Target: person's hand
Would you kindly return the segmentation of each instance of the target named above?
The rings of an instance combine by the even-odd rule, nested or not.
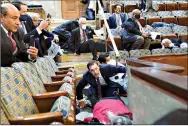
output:
[[[80,101],[79,104],[80,108],[84,108],[85,106],[85,105],[84,101]]]
[[[34,47],[30,46],[28,50],[27,51],[29,54],[32,60],[35,60],[37,57],[38,53],[38,49]]]
[[[38,27],[40,30],[47,29],[49,25],[48,21],[44,20],[42,21],[41,21],[39,26]]]
[[[59,38],[58,35],[54,35],[54,40],[57,44],[59,42]]]
[[[142,36],[143,38],[147,38],[149,36],[147,34],[143,33]]]

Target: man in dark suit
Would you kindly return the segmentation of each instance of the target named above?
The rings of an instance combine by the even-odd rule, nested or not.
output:
[[[49,26],[49,22],[46,20],[41,21],[39,26],[37,27],[34,26],[32,19],[27,13],[27,4],[24,3],[20,1],[15,1],[11,3],[19,10],[20,15],[20,19],[21,25],[19,25],[23,28],[24,32],[24,41],[25,43],[29,43],[30,41],[30,37],[32,36],[39,37],[39,36],[44,30],[45,29]]]
[[[71,34],[72,30],[77,29],[75,28],[79,27],[78,22],[78,20],[71,20],[66,22],[65,22],[61,24],[54,29],[53,33],[57,34],[59,38],[59,46],[60,44],[61,48],[66,49],[68,48],[68,41],[71,37]]]
[[[37,57],[38,51],[39,50],[34,47],[29,47],[28,51],[22,41],[22,36],[20,35],[24,33],[19,29],[20,22],[19,19],[20,15],[19,12],[16,7],[11,4],[2,4],[1,7],[1,65],[2,67],[7,66],[11,66],[12,63],[21,61],[25,62],[30,60],[32,61],[36,59]]]
[[[79,100],[79,105],[82,109],[85,105],[85,104],[83,100],[83,94],[82,92],[84,88],[87,84],[91,84],[89,85],[92,86],[93,90],[91,96],[89,96],[92,106],[101,98],[104,97],[109,97],[118,95],[118,89],[121,88],[122,88],[119,84],[108,79],[118,73],[126,73],[126,68],[121,66],[117,66],[106,64],[104,64],[98,65],[97,61],[90,61],[87,65],[88,71],[85,73],[84,73],[83,77],[78,84],[76,90],[76,94],[78,102]]]
[[[138,20],[140,17],[141,11],[137,9],[134,9],[132,12],[132,17],[127,20],[127,21],[122,24],[122,26],[124,29],[122,33],[123,44],[124,42],[126,46],[125,49],[129,51],[130,50],[138,49],[142,48],[145,49],[149,49],[151,41],[151,38],[149,38],[148,34],[144,32],[144,31],[139,21]]]
[[[80,18],[79,19],[79,27],[73,30],[71,34],[72,34],[70,39],[68,43],[69,49],[73,51],[75,55],[80,55],[80,53],[84,53],[91,52],[93,56],[93,60],[97,60],[97,55],[96,44],[94,40],[93,39],[93,35],[95,34],[93,29],[89,26],[86,26],[86,18],[82,17]]]
[[[117,27],[121,27],[121,26],[128,18],[127,14],[126,13],[122,13],[121,10],[121,5],[117,4],[115,6],[115,13],[114,13],[110,16],[108,21],[110,29],[116,29]]]

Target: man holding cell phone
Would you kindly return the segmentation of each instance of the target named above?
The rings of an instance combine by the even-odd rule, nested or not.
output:
[[[38,49],[34,47],[30,46],[29,49],[27,49],[22,41],[22,38],[23,30],[19,28],[20,23],[19,19],[20,15],[19,12],[16,7],[11,4],[7,3],[8,4],[2,4],[0,8],[1,16],[1,67],[10,66],[11,66],[12,63],[17,62],[21,62],[34,61],[37,57],[38,53]]]

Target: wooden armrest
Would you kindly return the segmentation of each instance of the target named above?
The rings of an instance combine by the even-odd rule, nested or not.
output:
[[[53,79],[53,78],[57,79],[60,78],[64,78],[66,76],[72,76],[69,74],[64,74],[62,75],[58,75],[50,77]]]
[[[40,125],[46,125],[51,123],[55,121],[57,122],[61,122],[63,123],[62,117],[62,113],[60,112],[49,112],[47,113],[42,113],[30,115],[18,117],[16,118],[9,118],[9,120],[10,124],[17,125],[37,125],[35,124]]]
[[[65,96],[69,93],[66,91],[54,91],[52,92],[48,92],[40,94],[38,94],[34,96],[31,96],[35,99],[43,99],[48,98],[46,99],[50,98],[62,96]]]
[[[55,91],[53,92],[49,92],[33,96],[31,97],[33,97],[36,104],[40,113],[47,112],[49,112],[57,99],[61,96],[64,96],[68,94],[68,92],[66,91]]]
[[[44,83],[45,88],[47,91],[48,92],[58,91],[61,86],[66,82],[64,81],[53,81],[55,82],[48,83]]]
[[[58,67],[59,71],[66,70],[68,70],[70,68],[75,68],[73,67],[68,66],[66,67]]]
[[[56,71],[55,74],[58,75],[62,74],[66,74],[70,71],[68,70],[65,70],[61,71]]]
[[[57,81],[49,83],[44,83],[44,86],[56,86],[59,85],[57,86],[61,85],[60,86],[65,83],[67,82],[65,81]]]
[[[51,77],[53,82],[56,81],[60,81],[66,76],[72,76],[69,74],[62,74],[64,75],[59,75],[53,76]]]

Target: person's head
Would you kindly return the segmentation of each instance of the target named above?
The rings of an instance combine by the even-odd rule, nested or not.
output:
[[[110,57],[108,52],[104,52],[100,54],[98,60],[101,64],[103,63],[107,64],[108,61],[110,61]]]
[[[13,1],[12,3],[19,11],[21,16],[22,15],[27,15],[27,4],[24,3],[20,1]]]
[[[140,17],[141,11],[138,9],[134,9],[132,12],[132,18],[135,20],[140,19]]]
[[[161,44],[163,49],[166,48],[170,48],[174,46],[174,45],[170,39],[165,38],[165,39],[162,40]]]
[[[34,26],[37,27],[38,27],[39,23],[39,19],[37,15],[33,15],[31,16]]]
[[[121,12],[121,5],[117,4],[115,6],[115,12],[118,14],[122,13]]]
[[[84,17],[80,17],[78,21],[80,27],[84,30],[86,29],[86,18]]]
[[[100,73],[100,71],[99,66],[97,61],[93,60],[91,61],[87,64],[88,71],[96,78],[99,77]]]
[[[19,18],[20,16],[18,9],[13,5],[9,3],[5,3],[7,4],[2,4],[1,7],[1,22],[4,28],[8,31],[13,32],[17,32],[17,30],[20,24]]]
[[[20,1],[15,1],[11,3],[18,9],[18,10],[20,14],[20,21],[27,21],[28,16],[27,11],[27,4],[24,3]]]

